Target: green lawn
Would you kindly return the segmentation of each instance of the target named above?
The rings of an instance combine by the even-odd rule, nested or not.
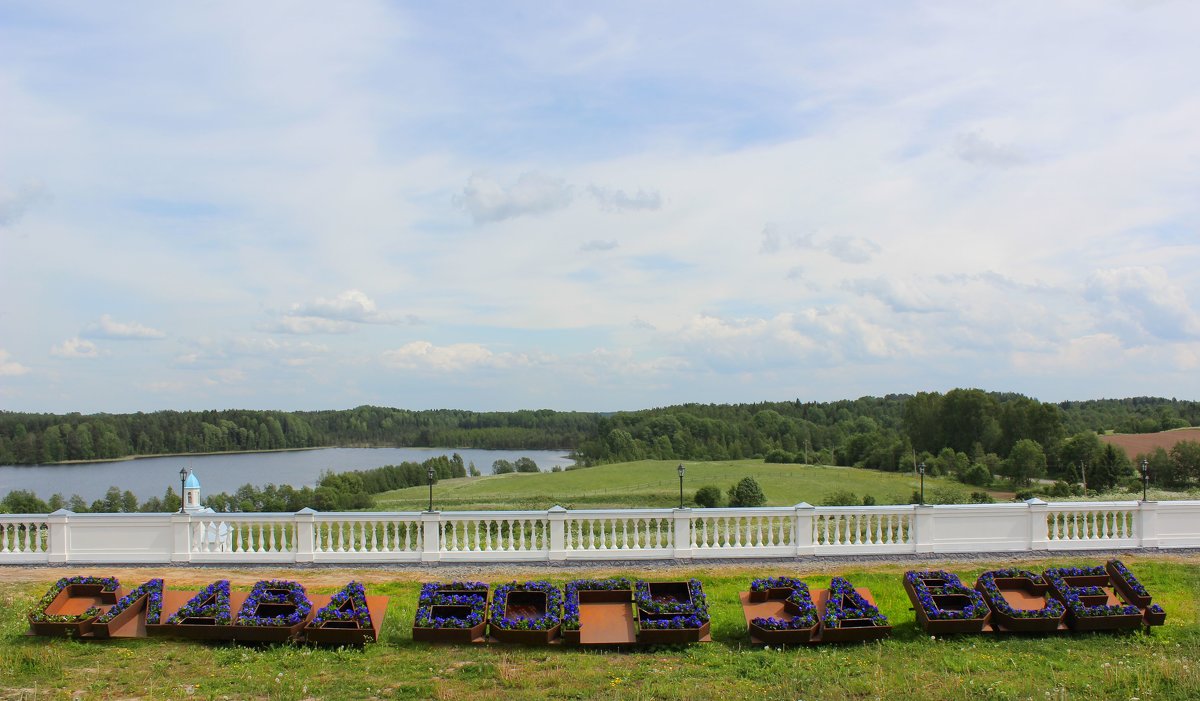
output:
[[[381,642],[361,651],[313,649],[294,646],[260,647],[149,639],[89,643],[24,637],[24,615],[61,570],[0,570],[0,698],[398,699],[795,699],[837,698],[949,699],[1200,699],[1200,557],[1130,556],[1124,559],[1168,613],[1167,625],[1150,633],[1100,633],[1041,636],[965,636],[931,639],[917,628],[899,579],[906,566],[835,566],[828,563],[711,567],[597,569],[496,567],[477,577],[492,583],[546,576],[560,583],[575,577],[620,574],[659,579],[701,578],[711,604],[713,643],[676,648],[663,647],[619,652],[499,646],[438,647],[411,642],[411,625],[420,581],[455,577],[452,569],[332,570],[137,569],[105,572],[130,583],[161,573],[169,585],[199,586],[216,577],[228,577],[244,590],[257,578],[288,577],[312,584],[311,591],[327,594],[352,577],[366,582],[369,593],[392,596]],[[849,576],[856,585],[869,587],[894,626],[891,640],[838,646],[763,649],[749,646],[737,596],[754,576],[798,574],[815,587],[825,586],[833,574]],[[973,562],[946,566],[968,580],[1001,563]],[[1094,564],[1096,559],[1065,557],[1028,563],[1036,572],[1053,565]]]
[[[555,473],[515,474],[444,480],[434,487],[435,508],[446,510],[501,509],[546,509],[556,504],[569,508],[668,508],[679,505],[679,484],[676,469],[679,461],[643,460]],[[818,466],[767,464],[760,460],[687,462],[683,495],[689,504],[698,487],[714,484],[725,491],[744,476],[752,476],[760,485],[770,506],[789,506],[805,501],[818,506],[832,491],[852,491],[860,498],[871,494],[878,504],[907,503],[920,482],[911,475],[861,469]],[[414,487],[376,495],[376,510],[420,510],[428,507],[428,487]],[[973,488],[949,479],[926,477],[926,495],[929,502],[964,500]]]

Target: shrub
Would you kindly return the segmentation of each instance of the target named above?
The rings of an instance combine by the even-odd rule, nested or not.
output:
[[[859,499],[856,493],[846,490],[837,490],[826,496],[823,500],[821,505],[828,506],[853,506],[859,504]]]
[[[705,508],[714,508],[722,506],[723,497],[720,487],[709,485],[699,488],[694,497],[694,502],[698,505]]]
[[[752,477],[746,476],[729,489],[729,504],[733,507],[754,507],[763,505],[766,501],[765,496],[757,482]]]
[[[864,495],[862,502],[862,506],[872,506],[876,505],[876,499],[871,495]]]
[[[988,493],[983,491],[974,491],[969,496],[970,503],[994,503],[995,499]]]

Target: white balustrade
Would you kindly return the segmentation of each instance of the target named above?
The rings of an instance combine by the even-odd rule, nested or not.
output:
[[[808,505],[747,509],[664,509],[509,511],[390,513],[373,512],[321,513],[306,509],[296,513],[76,514],[63,510],[47,515],[0,515],[0,563],[262,563],[475,562],[777,558],[817,555],[1108,550],[1145,547],[1200,547],[1200,501],[1156,502],[1047,502],[1032,500],[1025,503],[930,506],[812,507]]]
[[[1138,542],[1135,525],[1136,517],[1139,506],[1138,502],[1080,502],[1072,503],[1048,504],[1046,516],[1046,535],[1050,549],[1061,550],[1136,546]]]
[[[49,539],[49,530],[46,516],[30,515],[0,515],[0,562],[21,562],[28,563],[48,561]]]
[[[564,525],[565,545],[568,558],[575,559],[630,558],[670,558],[674,540],[673,514],[671,510],[582,510],[568,512]]]

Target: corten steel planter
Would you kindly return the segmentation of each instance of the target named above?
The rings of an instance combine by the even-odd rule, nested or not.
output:
[[[33,635],[42,636],[55,636],[82,637],[92,633],[95,619],[118,601],[123,590],[104,591],[102,584],[69,584],[59,591],[54,600],[44,608],[44,613],[48,615],[81,615],[94,606],[100,609],[95,615],[83,620],[64,622],[36,621],[30,618],[30,630]]]
[[[483,620],[476,625],[468,628],[445,628],[421,627],[413,626],[413,640],[421,642],[450,643],[468,643],[483,642],[487,619],[485,606]],[[464,619],[470,614],[472,606],[468,605],[435,605],[430,608],[434,617]]]
[[[753,622],[756,618],[772,618],[790,620],[800,613],[800,607],[787,599],[794,589],[787,587],[778,587],[757,592],[753,591],[741,592],[739,596],[751,641],[755,644],[803,644],[813,642],[819,637],[820,623],[818,618],[811,627],[805,628],[774,629],[761,627]]]
[[[357,620],[340,621],[334,620],[316,622],[315,617],[309,621],[303,631],[305,641],[312,644],[343,646],[361,646],[369,642],[378,641],[389,598],[381,596],[367,596],[366,601],[371,623],[369,627],[362,627]],[[315,612],[329,604],[332,596],[315,595],[310,597]]]
[[[1143,614],[1140,610],[1135,614],[1078,616],[1068,603],[1067,592],[1059,590],[1052,580],[1047,578],[1052,595],[1066,606],[1065,621],[1069,628],[1076,631],[1095,631],[1139,628],[1143,623]],[[1123,597],[1116,594],[1117,588],[1111,575],[1085,575],[1069,576],[1060,577],[1068,587],[1100,587],[1106,591],[1101,595],[1083,595],[1079,597],[1084,606],[1092,607],[1097,606],[1124,605]],[[1115,591],[1111,596],[1108,592],[1109,588]]]
[[[1001,593],[1009,593],[1005,598],[1011,608],[1025,610],[1036,610],[1044,608],[1051,595],[1047,584],[1039,584],[1023,577],[998,577],[993,580]],[[1028,618],[1013,616],[995,607],[986,592],[982,584],[977,581],[976,588],[981,593],[991,609],[991,619],[993,626],[1008,632],[1052,632],[1067,628],[1063,622],[1065,611],[1061,616]]]
[[[749,630],[752,641],[770,644],[802,644],[814,641],[818,636],[820,625],[819,621],[809,628],[797,629],[769,629],[760,627],[752,622],[748,623]]]
[[[692,600],[688,582],[676,582],[648,582],[648,587],[652,598],[656,601],[681,604],[691,608]],[[645,612],[646,615],[654,615],[654,612]]]
[[[560,629],[563,642],[569,645],[614,645],[631,644],[637,642],[632,589],[579,590],[580,629]]]
[[[792,589],[788,587],[774,587],[758,591],[749,590],[749,601],[752,603],[761,603],[770,600],[785,600],[790,594]]]
[[[657,629],[640,627],[638,634],[638,642],[644,644],[683,644],[703,642],[710,636],[710,623],[706,621],[698,628],[668,629]],[[651,619],[673,618],[673,615],[658,616],[650,615],[643,615],[642,620]]]
[[[177,623],[167,623],[171,616],[201,592],[197,591],[188,592],[165,590],[163,594],[164,602],[159,625],[146,625],[148,635],[153,636],[174,637],[199,640],[233,640],[231,629],[237,613],[248,596],[246,592],[230,591],[230,606],[231,624],[217,624],[215,618],[207,617],[195,617],[185,618]]]
[[[987,625],[991,617],[990,606],[982,616],[968,619],[946,619],[930,618],[929,613],[925,610],[913,585],[906,578],[903,583],[905,590],[911,601],[918,624],[925,632],[936,635],[981,633]],[[964,610],[971,602],[970,597],[962,594],[942,593],[930,595],[935,605],[942,610]],[[946,580],[921,580],[933,591],[943,591],[947,584]],[[931,582],[938,582],[936,588]]]
[[[1105,565],[1105,569],[1109,574],[1114,584],[1131,604],[1143,609],[1150,605],[1152,598],[1149,594],[1140,594],[1135,591],[1132,586],[1125,578],[1122,572],[1114,565],[1113,561],[1108,561]]]
[[[1160,626],[1164,624],[1166,619],[1166,611],[1155,611],[1145,610],[1143,619],[1146,626]]]
[[[295,638],[313,615],[313,609],[307,615],[297,623],[285,625],[242,625],[240,615],[235,617],[232,625],[227,627],[230,632],[230,638],[237,641],[258,642],[282,642]],[[272,602],[257,605],[252,615],[262,617],[290,616],[296,612],[297,606],[291,602],[284,603]]]
[[[546,616],[547,602],[545,591],[510,591],[505,598],[504,618],[532,620]],[[558,635],[561,626],[557,624],[547,629],[519,630],[503,628],[495,625],[489,625],[489,633],[497,642],[531,645],[549,645]]]
[[[130,605],[107,622],[93,622],[92,627],[92,633],[95,638],[100,639],[123,637],[145,637],[147,633],[145,615],[150,597],[148,593],[140,597]]]
[[[818,590],[815,601],[821,623],[819,641],[839,643],[867,641],[889,637],[892,630],[892,625],[879,625],[871,618],[847,618],[839,620],[836,626],[832,627],[825,623],[824,617],[831,594],[829,589]],[[874,606],[875,602],[869,590],[861,587],[854,590],[869,604]],[[853,602],[849,601],[848,607],[853,607]]]

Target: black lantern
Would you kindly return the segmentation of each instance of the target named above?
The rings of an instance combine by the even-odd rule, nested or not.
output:
[[[184,506],[185,500],[186,481],[189,471],[187,468],[181,468],[179,475],[181,483],[180,499],[181,501],[180,514],[185,512]]]
[[[684,509],[683,488],[683,483],[685,472],[685,468],[682,463],[677,466],[677,473],[679,478],[680,490],[679,508]]]
[[[1143,458],[1140,465],[1142,482],[1143,482],[1143,502],[1147,501],[1148,479],[1148,459]]]
[[[435,469],[431,466],[428,469],[427,473],[429,489],[429,506],[428,511],[433,512],[433,487],[436,475]]]
[[[920,476],[920,504],[923,505],[925,504],[924,499],[924,478],[926,467],[925,462],[918,463],[918,472]]]

